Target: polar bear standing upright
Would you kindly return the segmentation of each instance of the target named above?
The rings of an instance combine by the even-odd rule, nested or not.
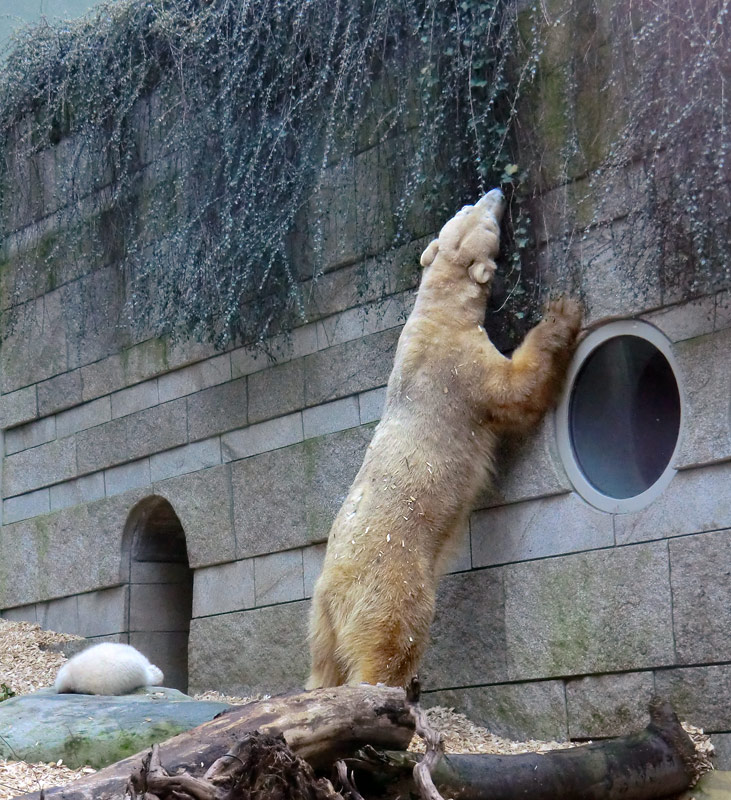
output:
[[[75,655],[59,669],[54,685],[57,693],[70,693],[104,695],[120,695],[129,693],[140,687],[150,685],[161,685],[164,677],[162,671],[131,645],[106,642],[92,646]]]
[[[505,206],[501,191],[493,189],[474,206],[466,206],[449,221],[422,255],[423,275],[415,306],[400,335],[384,410],[361,468],[330,530],[323,570],[315,586],[310,622],[311,672],[307,688],[364,682],[404,685],[414,673],[427,645],[439,574],[456,535],[463,530],[474,503],[489,474],[500,434],[532,427],[555,400],[581,325],[580,306],[566,297],[548,303],[543,320],[530,331],[511,359],[503,356],[490,341],[482,325],[499,245],[499,224]]]

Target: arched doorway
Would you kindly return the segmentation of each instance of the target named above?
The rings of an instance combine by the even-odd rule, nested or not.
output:
[[[141,651],[164,672],[166,686],[188,691],[188,638],[192,609],[193,575],[189,565],[184,530],[171,504],[162,497],[151,496],[138,503],[131,511],[126,525],[122,558],[125,579],[128,583],[128,621],[129,643]]]

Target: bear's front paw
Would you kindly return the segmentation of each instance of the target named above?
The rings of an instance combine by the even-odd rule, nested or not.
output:
[[[581,328],[583,313],[581,305],[577,300],[565,295],[548,301],[546,305],[543,317],[544,322],[552,328],[552,334],[560,345],[573,345]]]

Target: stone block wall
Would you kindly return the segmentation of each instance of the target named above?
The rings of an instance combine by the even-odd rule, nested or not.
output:
[[[187,646],[189,688],[233,693],[276,692],[303,685],[308,670],[307,613],[329,526],[358,468],[380,414],[398,334],[414,300],[419,255],[434,225],[423,219],[410,244],[388,251],[380,237],[356,249],[348,213],[333,217],[326,272],[308,293],[307,323],[272,342],[275,362],[240,347],[217,353],[207,346],[131,337],[124,328],[95,323],[81,331],[73,314],[79,293],[114,289],[114,263],[91,265],[86,275],[58,273],[62,281],[8,308],[19,324],[0,349],[0,426],[2,433],[1,614],[98,639],[130,640],[145,650],[163,647],[151,620],[140,620],[131,592],[145,581],[132,579],[127,558],[133,510],[151,496],[168,501],[183,528],[193,585]],[[727,766],[731,766],[731,362],[731,286],[685,298],[654,281],[652,263],[626,264],[612,245],[621,236],[625,210],[620,201],[576,246],[582,294],[591,325],[621,316],[644,319],[669,337],[679,368],[685,415],[676,475],[660,498],[639,512],[612,515],[593,508],[573,490],[557,452],[552,415],[532,435],[504,443],[495,486],[485,491],[440,588],[438,610],[422,677],[429,702],[455,706],[500,734],[585,739],[617,734],[645,724],[644,701],[654,690],[667,695],[682,716],[714,733]],[[585,175],[578,171],[569,184],[558,186],[546,175],[536,201],[538,268],[549,286],[566,286],[557,248],[568,212],[574,219]],[[28,205],[3,253],[5,282],[64,219],[61,209]],[[362,182],[384,167],[382,154],[371,147],[358,157]],[[182,635],[165,647],[186,648]],[[360,275],[372,278],[364,291]]]

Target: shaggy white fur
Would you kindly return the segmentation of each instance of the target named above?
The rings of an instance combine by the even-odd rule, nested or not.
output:
[[[140,687],[148,685],[161,685],[164,676],[161,670],[150,662],[145,656],[133,647],[126,644],[105,642],[93,646],[77,654],[61,667],[55,681],[55,689],[57,693],[71,693],[105,695],[120,695],[129,693]]]

